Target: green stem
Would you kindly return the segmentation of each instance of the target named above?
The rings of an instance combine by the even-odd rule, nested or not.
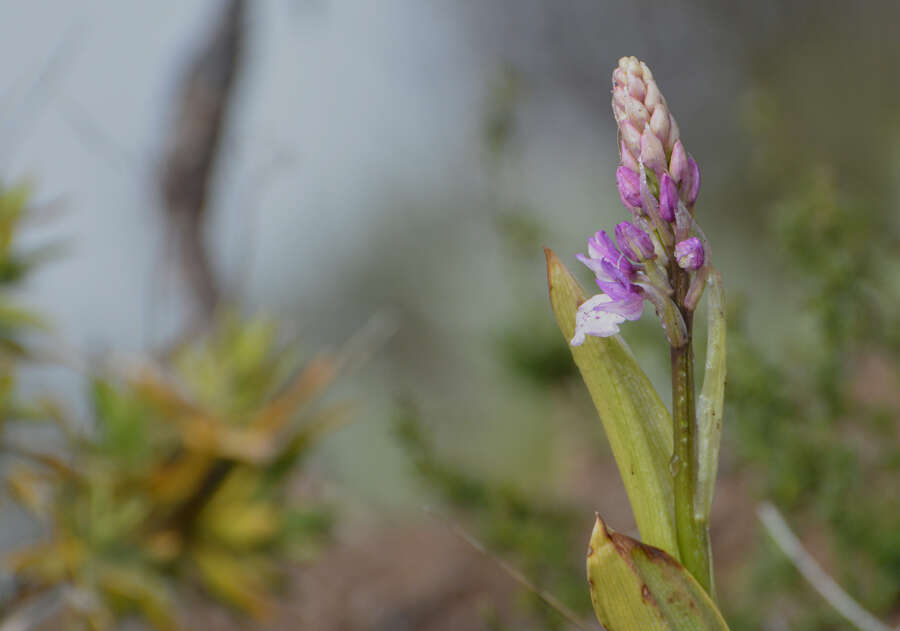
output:
[[[681,310],[687,329],[687,341],[683,346],[671,349],[672,388],[674,435],[674,451],[672,461],[675,502],[676,534],[682,563],[711,596],[713,592],[708,526],[705,520],[698,520],[694,508],[698,464],[697,444],[698,424],[695,405],[694,366],[692,342],[692,327],[693,313],[682,307],[689,281],[687,274],[676,267],[672,271],[676,302]]]

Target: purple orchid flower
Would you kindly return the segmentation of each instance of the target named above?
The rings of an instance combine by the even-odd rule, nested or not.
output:
[[[627,320],[632,321],[640,319],[643,309],[643,292],[634,282],[638,270],[618,248],[614,242],[603,230],[595,234],[588,242],[588,256],[581,254],[575,255],[579,260],[594,272],[597,284],[603,293],[595,295],[580,306],[576,315],[576,328],[571,344],[575,346],[583,344],[587,335],[606,337],[614,335],[619,332],[619,325]]]

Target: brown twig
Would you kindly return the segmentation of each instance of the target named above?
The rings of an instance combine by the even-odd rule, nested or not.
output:
[[[175,121],[170,133],[170,146],[164,163],[161,185],[167,213],[168,235],[177,249],[182,274],[189,286],[196,305],[194,320],[187,327],[189,333],[203,329],[209,324],[220,297],[221,289],[213,272],[204,237],[205,219],[208,213],[208,195],[212,177],[219,160],[227,118],[234,95],[234,88],[244,52],[244,20],[247,0],[228,0],[221,22],[208,43],[194,57],[183,78],[177,105]]]

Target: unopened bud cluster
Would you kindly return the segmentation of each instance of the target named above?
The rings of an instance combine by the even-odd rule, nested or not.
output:
[[[620,140],[621,166],[617,173],[617,181],[623,200],[631,209],[642,209],[643,203],[640,187],[642,171],[647,170],[655,177],[658,190],[657,198],[663,219],[670,222],[675,220],[674,211],[679,197],[690,209],[696,201],[700,186],[700,175],[697,163],[687,154],[681,141],[679,128],[647,65],[633,57],[623,57],[613,73],[613,111],[619,128]]]
[[[622,57],[613,73],[612,107],[619,131],[621,163],[616,172],[616,182],[622,203],[632,212],[632,221],[619,223],[615,231],[617,245],[601,230],[589,241],[589,256],[579,255],[579,259],[595,272],[597,282],[603,293],[586,302],[579,308],[573,344],[581,344],[585,335],[608,336],[618,332],[618,324],[640,317],[637,297],[653,303],[672,346],[680,347],[688,337],[683,311],[692,311],[703,288],[706,261],[705,242],[693,216],[693,207],[698,197],[701,181],[699,166],[683,147],[678,126],[648,66],[634,57]],[[673,288],[678,274],[689,276],[690,289],[677,295]]]

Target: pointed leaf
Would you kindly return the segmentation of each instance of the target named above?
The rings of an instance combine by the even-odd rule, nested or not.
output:
[[[669,464],[673,449],[673,431],[671,417],[647,376],[642,370],[624,341],[618,336],[607,338],[589,337],[581,347],[569,347],[599,414],[627,491],[637,524],[644,541],[665,550],[677,558],[678,551],[675,529],[672,480]],[[586,299],[585,291],[550,249],[546,252],[551,301],[559,326],[568,344],[574,333],[577,306]]]
[[[592,604],[598,619],[607,631],[672,631],[627,554],[616,546],[618,542],[598,516],[591,539],[587,560],[587,573]]]
[[[700,585],[680,563],[662,550],[646,545],[612,530],[598,517],[591,539],[587,562],[587,568],[592,600],[598,619],[610,631],[727,631],[728,627],[712,601]]]

